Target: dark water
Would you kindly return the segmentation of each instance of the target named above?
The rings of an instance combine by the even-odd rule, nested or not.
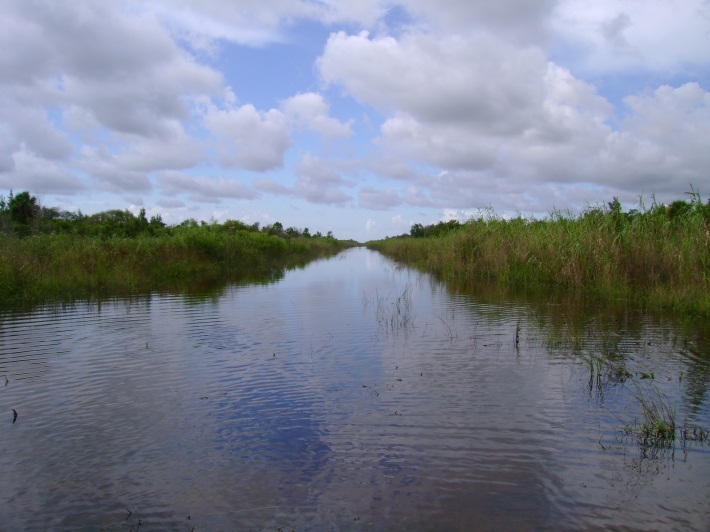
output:
[[[583,308],[569,302],[505,300],[450,291],[429,277],[397,266],[372,251],[353,249],[263,286],[231,286],[213,296],[155,296],[0,316],[0,530],[246,530],[409,529],[522,530],[612,528],[627,529],[710,530],[710,445],[695,441],[677,441],[668,448],[644,448],[623,428],[641,418],[638,394],[660,398],[674,409],[677,422],[710,429],[708,328],[696,325],[682,327],[661,317],[622,310]],[[602,353],[615,367],[592,374],[584,359]]]

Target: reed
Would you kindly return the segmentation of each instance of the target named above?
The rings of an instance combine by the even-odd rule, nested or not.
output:
[[[691,202],[675,202],[668,207],[654,203],[646,210],[641,199],[639,209],[623,213],[618,201],[591,208],[576,216],[569,213],[553,212],[543,221],[520,217],[505,219],[488,213],[438,237],[400,237],[367,243],[396,260],[420,267],[450,281],[489,281],[525,290],[559,290],[617,300],[636,300],[651,306],[672,309],[683,313],[710,316],[710,204],[704,205],[696,192],[691,192]]]
[[[67,234],[40,234],[24,237],[0,232],[0,306],[30,305],[49,300],[66,300],[170,289],[188,282],[224,281],[235,280],[247,275],[302,265],[315,258],[335,253],[350,244],[330,238],[284,238],[261,232],[238,231],[229,233],[219,226],[198,225],[166,231],[157,236],[142,233],[135,237],[105,237]]]

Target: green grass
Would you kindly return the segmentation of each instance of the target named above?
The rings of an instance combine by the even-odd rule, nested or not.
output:
[[[591,208],[577,216],[555,212],[542,221],[522,218],[505,219],[491,215],[474,219],[438,237],[402,237],[367,243],[372,247],[397,260],[420,267],[446,280],[455,282],[486,281],[524,290],[565,292],[610,300],[636,301],[649,306],[668,309],[692,315],[710,316],[710,205],[704,205],[694,192],[690,202],[675,202],[676,209],[655,204],[650,208],[622,213],[617,201],[603,207]]]
[[[626,432],[636,436],[640,445],[644,447],[658,448],[667,447],[673,444],[677,438],[676,425],[676,411],[671,406],[667,397],[654,388],[637,386],[637,391],[634,396],[638,401],[641,408],[641,418],[626,426]]]
[[[25,237],[0,233],[0,307],[12,307],[30,305],[52,300],[67,300],[173,289],[191,283],[223,282],[297,266],[319,257],[333,254],[350,244],[330,238],[284,238],[261,232],[238,231],[229,233],[218,226],[203,225],[177,228],[157,236],[145,234],[131,238],[117,237],[91,237],[66,234],[41,234]]]

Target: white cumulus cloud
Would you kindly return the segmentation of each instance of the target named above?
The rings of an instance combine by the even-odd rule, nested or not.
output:
[[[285,151],[292,146],[293,142],[291,138],[286,118],[282,112],[276,109],[260,112],[251,103],[239,107],[222,109],[211,106],[205,115],[204,122],[217,141],[220,163],[226,167],[233,167],[262,172],[283,166]]]

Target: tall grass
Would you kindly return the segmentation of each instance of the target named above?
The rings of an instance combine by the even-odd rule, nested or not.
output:
[[[563,290],[615,299],[637,300],[653,306],[673,309],[692,314],[710,315],[710,205],[704,205],[694,192],[690,203],[680,202],[675,211],[654,203],[652,208],[623,213],[618,202],[589,209],[577,216],[554,211],[544,221],[521,218],[505,219],[493,215],[470,220],[459,229],[438,238],[394,238],[367,244],[398,260],[416,265],[452,281],[487,280],[518,288]]]
[[[264,233],[242,231],[230,233],[206,225],[182,228],[159,236],[141,235],[134,238],[112,237],[108,238],[79,236],[67,234],[42,234],[23,238],[0,233],[0,306],[28,305],[48,300],[64,300],[166,289],[193,281],[237,279],[244,275],[298,265],[317,257],[335,253],[348,244],[334,239],[282,238]]]

